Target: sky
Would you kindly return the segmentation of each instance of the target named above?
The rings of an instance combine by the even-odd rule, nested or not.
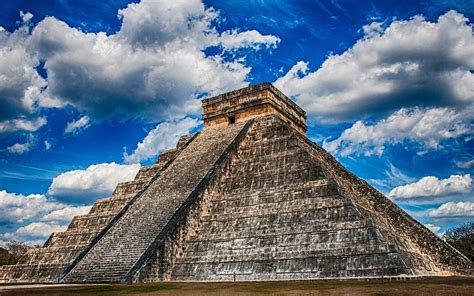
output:
[[[96,199],[110,196],[117,183],[132,179],[141,166],[152,164],[159,152],[173,147],[181,135],[199,131],[202,127],[200,99],[261,82],[271,82],[308,112],[308,137],[326,149],[351,171],[368,182],[437,234],[474,219],[474,39],[473,35],[474,1],[336,1],[258,1],[144,0],[140,1],[2,0],[0,4],[0,245],[12,240],[20,240],[32,245],[41,245],[53,231],[64,231],[74,215],[86,214]]]

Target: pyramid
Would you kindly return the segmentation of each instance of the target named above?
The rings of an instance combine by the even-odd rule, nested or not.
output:
[[[175,148],[161,153],[156,163],[141,169],[133,181],[119,184],[110,198],[98,200],[87,215],[74,217],[66,231],[52,234],[42,248],[31,250],[19,264],[0,268],[0,282],[106,282],[215,281],[290,280],[368,278],[400,278],[464,274],[472,270],[472,262],[409,215],[381,193],[351,173],[326,151],[306,137],[306,113],[270,83],[263,83],[202,100],[204,128],[199,134],[182,136]]]

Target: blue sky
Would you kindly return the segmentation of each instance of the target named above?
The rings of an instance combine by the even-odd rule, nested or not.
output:
[[[117,183],[132,178],[140,166],[152,163],[160,151],[172,147],[181,134],[198,131],[201,127],[199,98],[269,80],[308,111],[309,136],[338,158],[345,166],[383,192],[411,214],[438,233],[474,218],[474,195],[472,191],[472,176],[474,169],[474,41],[471,22],[474,18],[473,1],[222,1],[64,1],[1,1],[0,7],[0,242],[17,239],[33,244],[42,243],[52,231],[63,230],[73,216],[87,212],[96,198],[109,196]]]

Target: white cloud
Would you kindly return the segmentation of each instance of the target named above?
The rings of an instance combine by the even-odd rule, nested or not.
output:
[[[70,104],[96,118],[106,117],[116,113],[131,117],[142,116],[154,120],[170,120],[183,117],[188,114],[197,114],[200,110],[200,101],[196,97],[206,94],[210,95],[245,86],[247,77],[251,70],[245,63],[245,56],[236,53],[231,58],[224,52],[229,49],[246,48],[256,49],[275,47],[279,40],[276,36],[261,34],[254,30],[240,32],[236,29],[219,33],[214,26],[220,15],[212,8],[207,9],[200,0],[159,1],[155,0],[144,0],[138,3],[131,3],[118,13],[123,25],[117,33],[108,35],[103,32],[95,33],[85,33],[53,17],[47,17],[36,25],[27,39],[28,51],[45,61],[44,67],[48,75],[47,86],[38,100],[38,104],[43,107],[52,107]],[[211,46],[218,46],[222,51],[207,57],[203,50]],[[12,69],[18,66],[14,63]],[[28,68],[36,73],[32,67]]]
[[[0,190],[0,222],[1,230],[16,228],[14,232],[6,232],[0,233],[0,246],[11,240],[19,240],[25,242],[29,245],[41,245],[48,236],[53,232],[61,231],[65,230],[74,216],[86,214],[90,211],[91,206],[74,206],[68,205],[49,199],[45,195],[39,194],[31,194],[26,196],[21,194],[10,193],[4,190]],[[7,226],[7,228],[2,227]]]
[[[282,77],[276,81],[275,85],[288,95],[294,96],[297,101],[310,115],[326,121],[348,120],[379,111],[392,111],[404,107],[411,107],[416,105],[449,107],[469,104],[474,102],[474,75],[471,71],[474,67],[474,39],[471,26],[463,15],[454,11],[450,11],[439,17],[437,22],[431,22],[420,16],[416,16],[409,20],[394,20],[384,31],[380,24],[374,23],[364,27],[365,36],[351,48],[339,55],[330,55],[316,71],[311,72],[308,67],[308,63],[301,61],[297,63]]]
[[[372,22],[371,24],[365,25],[362,28],[363,33],[365,38],[371,38],[381,36],[379,35],[383,34],[384,29],[383,28],[382,23],[378,22]]]
[[[45,215],[41,218],[41,221],[48,221],[65,222],[69,223],[72,219],[75,216],[84,215],[88,213],[92,207],[93,206],[80,206],[76,207],[72,206],[68,206],[68,207],[53,211]]]
[[[83,116],[77,120],[73,120],[73,121],[67,123],[67,125],[65,129],[65,133],[71,133],[75,134],[82,130],[86,129],[89,125],[90,118],[87,116]]]
[[[323,142],[323,147],[330,152],[339,154],[345,156],[352,154],[362,154],[366,156],[383,154],[385,145],[401,143],[404,141],[409,140],[421,143],[424,149],[438,149],[441,142],[448,139],[456,138],[463,135],[469,135],[473,133],[473,128],[470,122],[474,117],[474,108],[470,107],[460,111],[456,111],[450,108],[431,108],[425,109],[415,108],[407,109],[403,108],[386,118],[379,121],[372,125],[366,124],[362,121],[357,121],[349,128],[344,131],[336,140]]]
[[[375,186],[379,189],[384,191],[392,188],[401,184],[409,183],[415,181],[416,179],[407,175],[400,170],[391,163],[389,163],[389,167],[384,172],[382,177],[378,179],[368,179],[369,183]]]
[[[26,195],[10,193],[4,190],[0,190],[0,224],[11,223],[20,223],[36,217],[41,216],[52,211],[64,208],[66,206],[57,202],[48,200],[44,195],[36,194]]]
[[[16,143],[10,146],[6,147],[6,151],[9,153],[13,154],[17,154],[21,155],[31,150],[30,149],[36,145],[36,141],[37,141],[36,137],[31,134],[27,134],[26,137],[26,142],[22,143]]]
[[[52,232],[59,232],[67,230],[67,226],[54,223],[35,222],[22,227],[18,228],[15,233],[16,237],[32,239],[30,238],[46,238],[50,236]]]
[[[23,226],[19,227],[15,232],[9,232],[0,234],[0,246],[4,246],[10,241],[21,241],[30,246],[39,246],[43,245],[46,239],[50,236],[52,232],[59,232],[63,231],[67,229],[67,225],[62,225],[55,222],[46,223],[44,222],[33,222]]]
[[[137,146],[133,153],[131,154],[124,153],[124,161],[127,163],[137,163],[144,160],[147,160],[158,155],[159,152],[174,147],[182,135],[190,133],[191,130],[199,125],[201,121],[187,117],[186,118],[173,122],[164,122],[159,124],[152,130],[148,134]]]
[[[118,183],[133,180],[135,176],[140,168],[139,164],[122,165],[112,162],[92,165],[84,170],[74,170],[63,173],[54,178],[48,190],[47,195],[66,200],[69,202],[78,200],[83,202],[94,200],[99,197],[105,197],[111,195]]]
[[[44,142],[45,150],[49,150],[52,146],[51,142],[47,141],[49,140],[44,140]]]
[[[21,27],[12,33],[10,33],[5,30],[0,30],[0,126],[8,130],[15,128],[16,124],[26,121],[26,119],[20,119],[19,116],[29,116],[35,113],[39,95],[46,82],[37,72],[35,68],[39,63],[38,57],[35,53],[28,50],[29,29],[29,21],[33,15],[27,13],[22,15],[24,22]],[[19,120],[19,122],[9,122],[5,120]]]
[[[452,175],[446,179],[438,179],[437,177],[431,176],[424,177],[418,181],[413,183],[397,187],[391,190],[389,194],[389,198],[400,199],[418,197],[443,196],[466,193],[471,191],[472,187],[472,177],[467,173],[466,175]]]
[[[432,218],[465,217],[474,217],[474,202],[464,201],[458,202],[450,202],[443,204],[437,208],[427,211],[427,216]]]
[[[433,224],[424,224],[426,227],[436,234],[438,234],[440,229],[441,229],[441,227]]]
[[[471,160],[463,162],[456,162],[456,166],[460,168],[467,169],[474,168],[474,159]]]
[[[261,35],[258,31],[254,30],[247,31],[243,32],[239,32],[235,30],[226,31],[221,34],[216,39],[218,40],[215,42],[226,49],[233,50],[238,49],[244,47],[248,47],[257,50],[263,47],[270,48],[275,48],[281,40],[277,37],[272,35]]]
[[[6,148],[9,153],[16,154],[21,154],[25,153],[29,151],[31,147],[31,144],[28,142],[24,142],[26,143],[16,143]]]
[[[31,12],[26,12],[26,13],[22,11],[20,11],[20,15],[22,19],[23,23],[27,23],[33,18],[33,14],[29,13]]]
[[[45,117],[39,117],[35,119],[26,119],[22,118],[9,120],[5,120],[0,122],[0,133],[8,132],[21,131],[27,131],[32,132],[36,131],[47,123],[47,121]]]

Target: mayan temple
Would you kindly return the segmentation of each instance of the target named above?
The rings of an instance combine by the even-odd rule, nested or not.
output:
[[[203,281],[291,280],[390,277],[399,278],[461,274],[472,267],[471,261],[410,216],[381,193],[349,172],[332,156],[306,137],[306,112],[270,84],[263,83],[202,100],[204,128],[200,133],[181,137],[175,148],[161,153],[155,164],[141,169],[133,181],[120,183],[110,197],[98,200],[87,215],[74,217],[66,231],[52,234],[42,248],[32,249],[18,265],[0,267],[0,282],[110,282]]]

